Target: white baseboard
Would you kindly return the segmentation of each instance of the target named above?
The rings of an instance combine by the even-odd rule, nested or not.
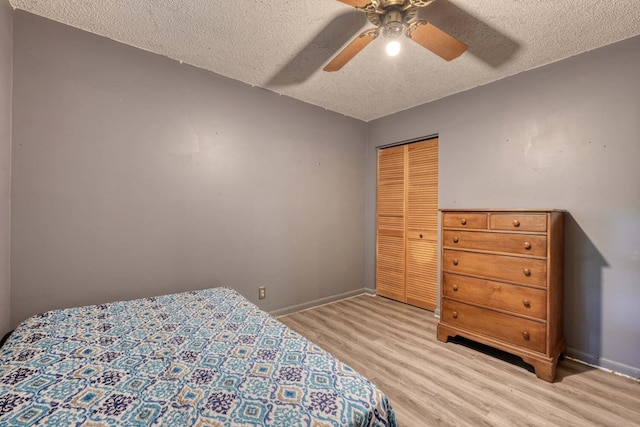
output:
[[[365,288],[355,290],[343,293],[310,301],[305,303],[295,305],[268,312],[274,317],[276,317],[316,307],[362,294],[370,294],[372,290]]]
[[[590,354],[583,352],[574,348],[567,347],[565,351],[565,356],[592,366],[599,366],[600,359],[595,357]]]
[[[599,358],[592,355],[573,348],[566,348],[565,352],[565,356],[570,359],[600,369],[631,378],[636,380],[640,379],[640,368],[634,367],[604,358]]]

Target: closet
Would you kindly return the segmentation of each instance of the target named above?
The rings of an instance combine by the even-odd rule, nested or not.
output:
[[[376,294],[433,311],[437,304],[438,255],[438,138],[378,150],[377,205]]]

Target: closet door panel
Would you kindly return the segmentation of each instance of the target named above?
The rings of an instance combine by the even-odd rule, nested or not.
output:
[[[439,215],[438,208],[438,139],[432,139],[427,141],[413,143],[408,146],[408,160],[407,165],[408,169],[407,208],[407,229],[414,230],[432,231],[437,240],[438,220]]]
[[[435,311],[437,299],[438,249],[437,241],[432,241],[416,239],[408,239],[407,244],[406,283],[406,302],[419,307]]]
[[[384,231],[378,233],[378,253],[376,275],[377,279],[376,288],[376,294],[401,301],[405,301],[405,288],[404,284],[405,276],[405,260],[404,256],[405,250],[404,237],[385,233]]]
[[[405,227],[405,211],[406,207],[405,198],[405,147],[394,147],[379,151],[378,164],[377,222],[377,256],[376,279],[376,294],[405,302]]]
[[[437,301],[438,259],[438,248],[437,244],[438,228],[438,139],[415,143],[408,145],[407,174],[407,207],[406,224],[407,228],[406,277],[406,287],[407,303],[435,311]]]
[[[405,210],[405,175],[404,171],[405,163],[405,147],[394,147],[379,151],[378,166],[377,212],[378,218],[383,217],[392,217],[401,218],[404,222]]]

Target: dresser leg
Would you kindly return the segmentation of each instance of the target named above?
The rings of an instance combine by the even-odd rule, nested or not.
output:
[[[444,326],[440,324],[438,324],[437,329],[437,339],[442,342],[447,342],[449,338],[449,336],[454,336],[457,334],[453,333],[449,333],[451,332],[449,329]]]
[[[549,382],[553,382],[555,377],[556,368],[558,361],[559,353],[555,358],[550,361],[546,361],[527,357],[521,357],[525,362],[533,366],[537,377],[544,380]]]

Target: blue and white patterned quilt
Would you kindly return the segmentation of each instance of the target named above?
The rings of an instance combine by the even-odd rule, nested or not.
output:
[[[36,425],[59,426],[85,425],[96,426],[262,426],[396,426],[395,415],[385,395],[374,385],[346,365],[256,307],[231,288],[216,288],[100,305],[52,311],[29,318],[16,329],[0,351],[0,426],[25,426]]]

